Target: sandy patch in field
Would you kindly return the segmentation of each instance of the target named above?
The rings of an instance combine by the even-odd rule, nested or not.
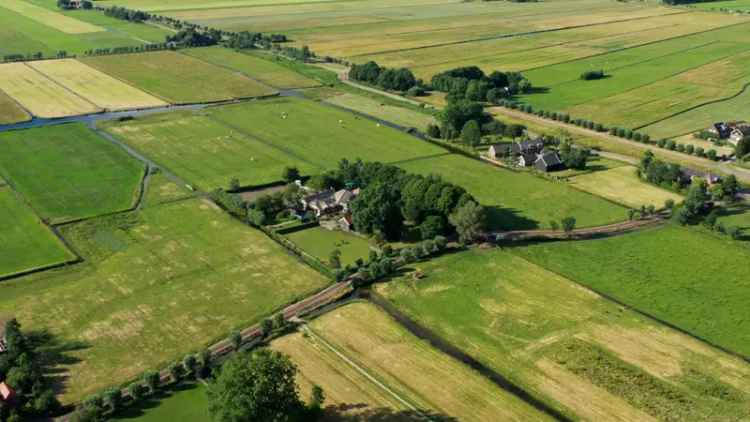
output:
[[[536,366],[544,374],[537,380],[539,389],[568,408],[584,419],[592,421],[615,421],[630,422],[634,421],[647,422],[657,422],[653,417],[631,406],[621,398],[617,397],[577,376],[551,361],[545,358],[537,362]]]

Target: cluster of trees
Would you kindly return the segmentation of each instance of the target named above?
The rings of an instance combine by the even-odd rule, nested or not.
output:
[[[527,93],[531,91],[532,85],[522,74],[515,72],[502,73],[498,71],[492,72],[489,76],[476,66],[470,66],[450,70],[434,75],[431,80],[431,87],[435,90],[448,93],[447,101],[465,100],[482,102],[486,101],[496,105],[501,100],[520,93]]]
[[[231,33],[226,35],[224,43],[227,47],[235,49],[253,49],[259,46],[269,50],[274,43],[283,43],[288,41],[287,37],[282,34],[272,34],[268,35],[254,32],[243,31],[238,33]]]
[[[115,6],[103,9],[103,13],[107,16],[122,20],[125,20],[131,22],[139,23],[150,20],[152,19],[152,15],[146,12],[140,10],[130,9],[123,7]]]
[[[350,79],[374,85],[387,90],[406,92],[410,92],[410,95],[418,93],[420,83],[409,69],[403,68],[398,69],[381,67],[375,61],[370,61],[361,65],[353,64],[348,74]],[[411,89],[417,87],[416,91]]]
[[[315,57],[316,57],[315,53],[310,50],[308,46],[304,46],[300,48],[296,47],[286,46],[281,47],[279,44],[272,44],[272,49],[292,59],[303,62],[306,62]]]
[[[473,239],[469,232],[469,224],[457,224],[454,215],[467,206],[479,207],[473,197],[460,187],[444,181],[435,175],[427,177],[408,173],[398,167],[377,163],[365,163],[360,160],[353,162],[342,160],[337,169],[328,175],[330,184],[336,186],[357,186],[361,188],[360,194],[350,205],[354,225],[357,231],[382,237],[388,240],[413,239],[432,239],[437,236],[466,232],[465,240],[469,241]]]
[[[566,168],[582,170],[586,168],[587,161],[590,156],[590,150],[588,149],[574,147],[569,140],[564,140],[559,144],[558,153]]]
[[[223,422],[264,421],[285,422],[315,421],[322,417],[325,394],[319,386],[313,386],[310,403],[306,404],[301,400],[296,381],[298,369],[286,355],[265,348],[255,351],[235,354],[223,364],[217,377],[208,386],[209,411],[214,421]]]
[[[585,80],[596,80],[601,79],[606,77],[604,70],[593,70],[591,71],[586,71],[581,74],[580,79]]]
[[[684,180],[682,176],[682,170],[679,165],[665,162],[655,158],[654,154],[650,151],[646,151],[641,159],[638,169],[639,175],[650,183],[657,185],[669,190],[679,191],[683,188]]]
[[[44,357],[40,351],[39,341],[23,332],[19,323],[14,319],[7,322],[5,326],[5,336],[7,344],[7,351],[0,355],[0,379],[16,391],[16,400],[13,408],[0,400],[0,420],[8,422],[26,420],[35,416],[40,417],[53,415],[60,410],[60,405],[51,388],[49,378],[45,377]]]
[[[289,218],[289,208],[296,208],[299,204],[302,197],[301,189],[295,184],[289,184],[283,191],[279,191],[272,194],[260,196],[257,200],[246,204],[247,212],[247,221],[254,225],[259,227],[280,222]]]
[[[68,10],[76,8],[77,7],[72,4],[71,4],[70,0],[58,0],[57,3],[57,7],[64,10]],[[93,8],[93,4],[92,2],[88,0],[84,0],[81,4],[81,8],[87,10],[89,10]]]
[[[537,110],[532,106],[527,104],[523,104],[510,100],[504,100],[499,102],[499,105],[527,113],[536,115],[540,117],[571,124],[584,128],[597,131],[598,132],[605,132],[607,129],[603,124],[584,119],[576,118],[572,118],[568,113],[557,112],[542,110]]]
[[[166,40],[167,43],[174,43],[183,47],[199,47],[216,45],[222,41],[222,32],[218,30],[212,29],[201,31],[197,30],[194,28],[188,28],[186,29],[182,29],[172,35],[167,35]]]

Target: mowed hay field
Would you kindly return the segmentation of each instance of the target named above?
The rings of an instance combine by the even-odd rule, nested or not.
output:
[[[636,175],[636,168],[632,166],[623,166],[612,169],[576,176],[570,179],[571,184],[577,188],[608,199],[632,208],[639,208],[645,205],[654,205],[657,209],[662,208],[667,200],[672,200],[679,204],[683,199],[681,195],[659,188],[644,182]]]
[[[0,7],[11,10],[36,21],[44,25],[68,34],[79,34],[105,31],[106,29],[65,15],[61,13],[47,9],[24,0],[4,0]]]
[[[750,253],[745,245],[687,228],[669,226],[661,229],[655,229],[613,238],[592,241],[540,244],[517,249],[517,253],[544,267],[582,283],[720,346],[746,356],[750,356],[750,333],[744,329],[748,321],[747,304],[750,295],[748,266],[737,264],[747,261]]]
[[[131,208],[137,200],[144,171],[144,165],[121,149],[94,134],[81,124],[67,124],[23,131],[11,131],[0,134],[0,176],[4,178],[17,190],[42,218],[57,223],[119,211]]]
[[[427,124],[436,124],[436,119],[432,115],[384,103],[368,97],[351,93],[343,93],[326,98],[324,101],[330,104],[356,111],[399,125],[406,128],[414,127],[422,131],[426,130]]]
[[[334,168],[342,158],[389,162],[446,153],[443,149],[421,141],[395,130],[377,125],[372,121],[308,100],[282,98],[213,108],[197,112],[152,116],[127,122],[110,122],[106,128],[112,134],[200,188],[207,189],[226,187],[232,177],[237,177],[243,186],[259,185],[281,180],[282,172],[286,166],[297,166],[304,175],[317,174],[325,170]]]
[[[317,347],[325,348],[326,343],[356,363],[418,409],[426,409],[428,416],[433,411],[439,421],[441,417],[450,417],[463,421],[512,420],[549,420],[547,416],[516,397],[495,385],[482,375],[434,348],[426,341],[420,340],[375,306],[367,303],[356,303],[345,306],[320,317],[310,323],[311,341],[324,344]],[[340,365],[347,365],[343,359]]]
[[[184,53],[210,63],[243,73],[251,78],[278,89],[294,89],[320,86],[320,82],[306,77],[280,64],[273,61],[270,54],[267,59],[255,54],[234,51],[226,48],[213,47],[211,48],[198,48],[185,50]]]
[[[43,224],[30,208],[26,206],[15,192],[8,186],[0,186],[0,222],[0,243],[2,247],[2,253],[0,253],[0,278],[27,271],[44,268],[74,260],[76,258],[51,231],[48,227]]]
[[[101,111],[97,106],[71,92],[28,65],[23,63],[0,64],[0,89],[34,115],[43,118],[57,118],[75,115],[94,113]]]
[[[18,103],[1,91],[0,92],[0,124],[9,124],[27,121],[31,119],[31,117]]]
[[[559,222],[563,217],[574,216],[579,227],[597,226],[624,220],[626,216],[625,208],[585,192],[574,189],[561,182],[556,183],[522,172],[517,172],[496,167],[492,165],[455,154],[406,162],[398,165],[406,170],[424,175],[435,174],[466,189],[482,204],[488,207],[490,228],[495,230],[520,229],[529,229],[549,227],[551,221]]]
[[[61,368],[67,377],[62,394],[63,401],[69,403],[108,386],[120,384],[140,375],[145,370],[158,368],[223,337],[233,329],[249,325],[283,305],[323,287],[328,283],[321,275],[290,257],[285,250],[259,232],[238,223],[209,201],[194,199],[146,208],[136,213],[120,214],[63,226],[62,233],[87,262],[70,268],[17,279],[0,285],[0,314],[14,316],[29,329],[47,329],[63,344],[77,344],[76,350],[68,352],[72,362]]]
[[[629,421],[686,420],[696,421],[741,420],[748,416],[750,395],[750,367],[747,363],[625,309],[584,289],[567,279],[533,264],[513,254],[516,250],[475,250],[416,264],[425,277],[417,280],[408,275],[377,286],[377,291],[410,317],[539,398],[573,418],[585,420],[616,420]],[[612,261],[583,261],[587,263]]]
[[[163,101],[109,76],[74,59],[65,59],[34,62],[27,64],[34,69],[40,72],[52,80],[102,109],[114,111],[141,108],[150,108],[168,105]]]
[[[227,101],[235,99],[274,95],[276,91],[242,75],[231,71],[182,54],[170,51],[160,51],[147,53],[91,57],[81,58],[82,62],[114,77],[129,83],[142,90],[175,104]]]

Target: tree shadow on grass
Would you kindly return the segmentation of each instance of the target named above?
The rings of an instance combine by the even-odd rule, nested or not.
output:
[[[487,212],[488,226],[489,230],[529,230],[539,228],[539,223],[520,214],[518,210],[493,205],[486,207]]]
[[[27,337],[30,343],[38,352],[43,372],[55,394],[59,395],[64,393],[69,377],[68,366],[81,362],[81,359],[73,355],[73,352],[84,350],[90,347],[88,343],[80,341],[69,340],[65,340],[47,330],[37,330],[27,333]]]
[[[425,417],[429,420],[436,422],[459,422],[457,418],[429,410],[396,410],[388,408],[371,408],[366,404],[361,403],[357,404],[345,404],[326,406],[324,421],[327,422],[393,422],[424,421]]]
[[[198,382],[183,382],[177,385],[173,384],[161,388],[152,394],[141,399],[136,403],[122,409],[116,414],[117,420],[135,419],[143,416],[149,411],[162,405],[163,401],[169,399],[178,393],[195,389],[199,387]]]

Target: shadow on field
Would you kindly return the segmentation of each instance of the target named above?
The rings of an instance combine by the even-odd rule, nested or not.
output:
[[[66,341],[53,334],[46,330],[38,330],[27,333],[30,344],[39,352],[43,372],[48,379],[53,390],[56,394],[60,394],[64,393],[69,376],[66,366],[69,366],[81,362],[81,359],[72,355],[71,353],[89,348],[90,344],[79,341]]]
[[[119,411],[116,415],[118,420],[123,420],[139,418],[144,415],[150,410],[159,407],[163,401],[180,392],[191,390],[197,388],[198,384],[194,382],[184,382],[176,385],[174,384],[162,387],[152,394],[139,400],[137,404],[131,405]]]
[[[363,422],[424,421],[425,417],[434,422],[457,422],[460,421],[456,418],[428,410],[412,411],[414,410],[395,410],[387,408],[370,408],[365,404],[341,404],[326,407],[324,420],[327,422]],[[355,414],[344,414],[355,412]]]
[[[521,215],[518,210],[510,209],[495,205],[486,207],[489,226],[489,230],[527,230],[539,228],[539,223]]]

